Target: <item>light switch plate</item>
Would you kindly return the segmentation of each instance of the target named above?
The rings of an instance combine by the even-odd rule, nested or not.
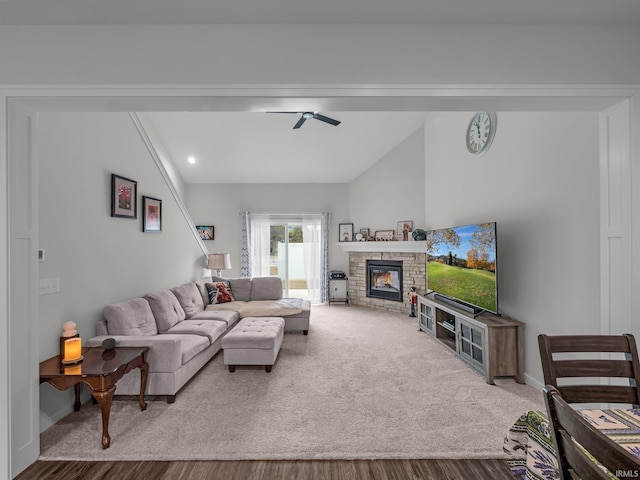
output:
[[[53,278],[41,279],[39,282],[39,294],[44,295],[58,293],[60,290],[60,280],[58,276]]]

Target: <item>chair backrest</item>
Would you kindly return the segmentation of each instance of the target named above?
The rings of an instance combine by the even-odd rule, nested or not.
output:
[[[592,480],[611,480],[610,476],[600,468],[593,458],[617,477],[637,476],[640,471],[640,458],[635,456],[598,430],[588,422],[562,398],[560,392],[551,385],[547,385],[544,389],[546,406],[550,422],[552,436],[560,469],[560,479],[565,480],[573,479]]]
[[[543,334],[538,337],[542,365],[545,384],[555,386],[567,403],[618,403],[640,405],[638,387],[640,380],[640,365],[635,340],[632,334],[613,335],[547,336]],[[628,385],[611,385],[601,380],[604,378],[625,378],[629,380]],[[571,358],[560,359],[554,358],[554,354],[569,353],[569,352],[592,358]],[[620,353],[619,358],[604,359],[594,358],[594,353]],[[579,380],[570,385],[566,384],[558,385],[558,380],[563,378],[583,378],[584,384]]]

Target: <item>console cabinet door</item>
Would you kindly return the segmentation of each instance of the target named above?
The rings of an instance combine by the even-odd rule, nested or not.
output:
[[[424,331],[433,335],[435,335],[435,324],[434,320],[435,316],[435,307],[430,303],[425,301],[422,297],[418,297],[418,308],[419,328]]]
[[[487,357],[485,349],[486,335],[486,330],[482,327],[469,322],[457,316],[458,333],[458,346],[457,353],[466,361],[484,374],[486,371]]]

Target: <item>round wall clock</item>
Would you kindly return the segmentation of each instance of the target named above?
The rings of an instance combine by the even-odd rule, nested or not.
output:
[[[475,156],[482,156],[490,147],[494,138],[497,125],[497,120],[495,112],[486,112],[482,111],[474,114],[467,128],[466,137],[466,143],[468,151]]]

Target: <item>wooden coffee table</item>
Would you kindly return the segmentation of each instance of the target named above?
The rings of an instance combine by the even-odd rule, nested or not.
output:
[[[111,439],[108,430],[109,419],[112,400],[116,387],[116,383],[122,376],[135,368],[139,368],[141,372],[141,382],[139,402],[142,411],[146,410],[147,404],[144,399],[149,366],[145,358],[150,347],[118,347],[113,350],[105,350],[101,348],[83,348],[84,360],[76,365],[62,366],[59,355],[51,358],[40,363],[39,367],[40,383],[48,382],[59,390],[65,390],[73,386],[75,390],[75,396],[74,411],[79,411],[81,405],[80,400],[80,387],[83,382],[91,389],[91,394],[101,408],[103,430],[102,435],[102,445],[103,449],[109,448]]]

